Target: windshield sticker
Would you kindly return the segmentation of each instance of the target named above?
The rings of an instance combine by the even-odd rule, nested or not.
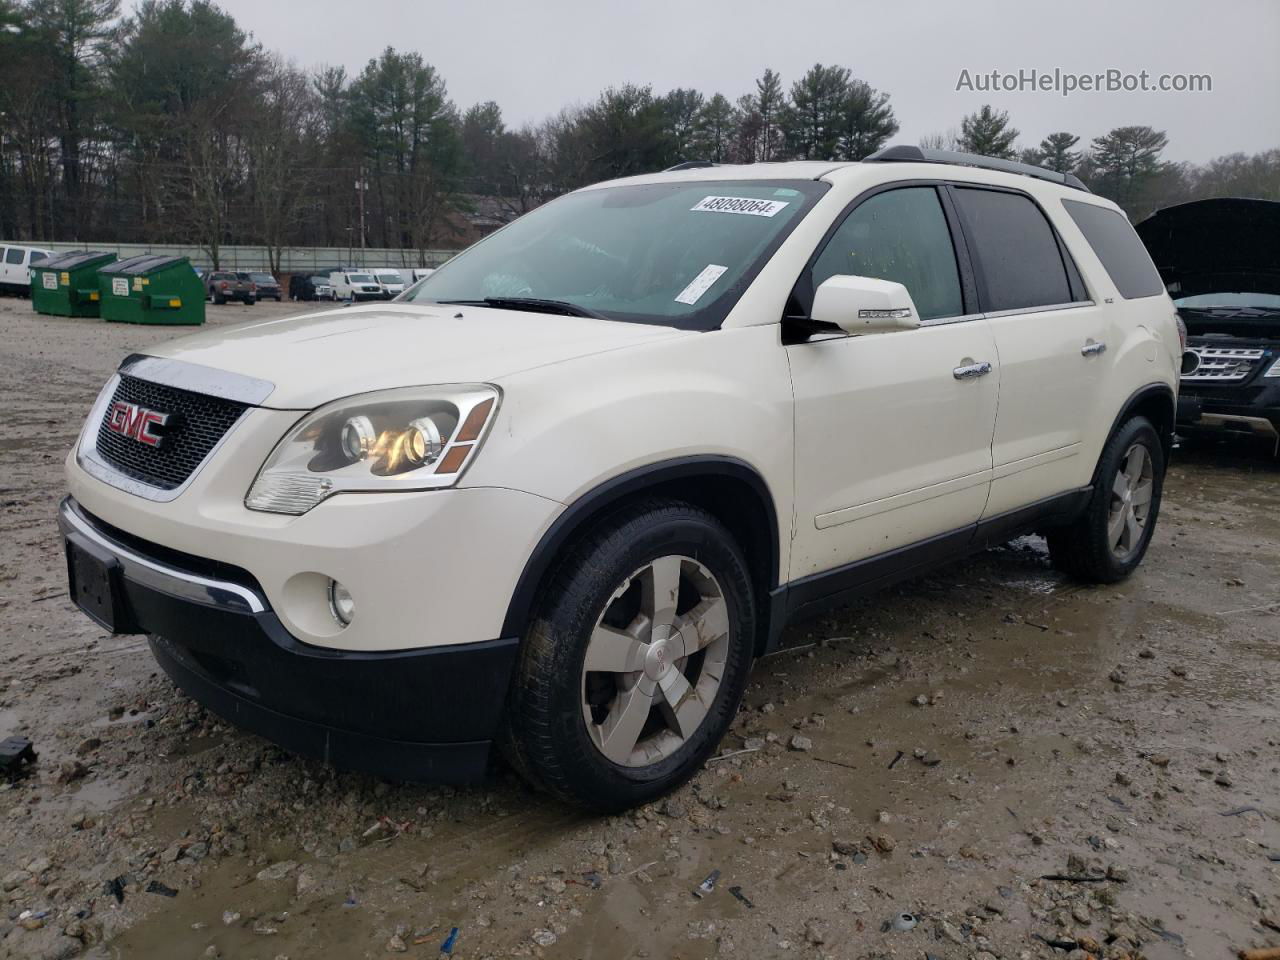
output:
[[[727,270],[726,266],[712,264],[705,268],[675,297],[675,301],[693,306],[705,293]]]
[[[773,217],[790,203],[785,201],[767,200],[739,197],[720,196],[707,196],[690,209],[695,212],[714,212],[769,217]]]

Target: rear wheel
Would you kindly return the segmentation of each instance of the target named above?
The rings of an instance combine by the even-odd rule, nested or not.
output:
[[[1070,525],[1048,533],[1047,539],[1052,560],[1057,567],[1081,579],[1101,583],[1116,582],[1128,576],[1142,560],[1152,537],[1159,512],[1165,468],[1164,450],[1158,435],[1149,420],[1139,416],[1126,421],[1109,440],[1100,459],[1097,483],[1084,513]]]
[[[543,595],[536,618],[523,646],[506,711],[504,749],[518,771],[533,783],[574,804],[602,812],[622,810],[651,800],[686,782],[714,750],[737,711],[750,666],[755,619],[754,599],[746,562],[729,532],[711,515],[686,503],[654,500],[624,508],[598,524],[563,558]]]

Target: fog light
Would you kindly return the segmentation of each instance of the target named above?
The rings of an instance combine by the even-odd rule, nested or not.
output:
[[[335,580],[331,580],[329,587],[329,600],[331,612],[337,622],[343,627],[349,625],[354,615],[354,601],[349,592],[342,584]]]

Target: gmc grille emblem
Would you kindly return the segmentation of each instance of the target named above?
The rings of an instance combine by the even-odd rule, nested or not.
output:
[[[163,426],[169,421],[170,415],[138,406],[124,401],[116,401],[111,405],[106,424],[107,428],[113,432],[153,447],[159,447],[163,441],[163,437],[153,432],[152,427]]]

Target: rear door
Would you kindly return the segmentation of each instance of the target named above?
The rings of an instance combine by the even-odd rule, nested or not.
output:
[[[844,566],[850,568],[828,581],[842,589],[876,578],[866,560],[946,534],[966,541],[983,509],[990,481],[990,445],[995,418],[999,376],[994,340],[986,321],[974,315],[972,285],[952,212],[941,187],[927,183],[891,187],[856,201],[796,286],[797,306],[829,275],[848,274],[898,281],[908,288],[923,323],[918,329],[862,336],[821,335],[787,346],[795,400],[795,526],[791,573],[792,581]],[[963,373],[975,367],[985,371],[974,376]]]
[[[1112,358],[1107,353],[1108,330],[1102,309],[1087,298],[1078,270],[1046,214],[1029,194],[1004,188],[955,184],[950,188],[973,259],[979,301],[993,333],[1001,367],[999,406],[992,445],[992,487],[984,517],[994,517],[1088,483],[1093,467],[1082,454],[1085,431],[1099,412],[1098,387]]]

